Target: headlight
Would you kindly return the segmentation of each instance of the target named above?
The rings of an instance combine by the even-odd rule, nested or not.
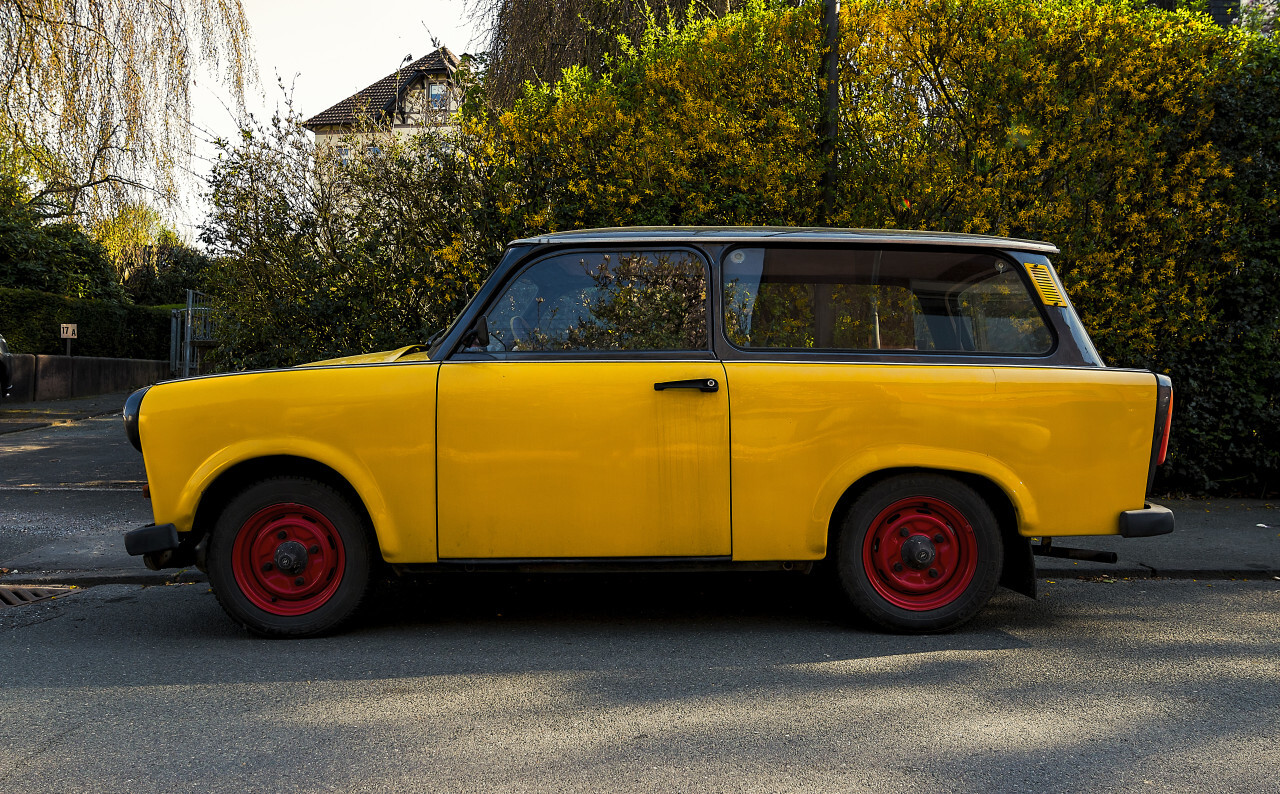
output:
[[[140,452],[142,451],[138,423],[140,407],[145,394],[152,387],[148,386],[134,392],[127,398],[123,410],[123,422],[126,435],[132,445]]]

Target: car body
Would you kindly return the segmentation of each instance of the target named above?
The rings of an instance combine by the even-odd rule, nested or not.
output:
[[[156,524],[128,534],[128,549],[154,567],[200,564],[232,617],[263,635],[309,634],[333,629],[357,610],[373,568],[384,564],[398,571],[495,567],[808,569],[825,559],[853,608],[878,626],[907,632],[951,629],[981,609],[999,581],[1033,595],[1032,538],[1117,534],[1140,537],[1172,531],[1172,513],[1144,500],[1168,442],[1172,389],[1166,376],[1103,365],[1048,259],[1058,249],[1035,241],[940,233],[760,227],[662,228],[582,230],[516,241],[452,327],[430,344],[270,371],[227,374],[163,383],[132,395],[124,410],[127,433],[144,454]]]

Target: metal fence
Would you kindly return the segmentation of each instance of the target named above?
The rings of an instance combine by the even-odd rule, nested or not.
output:
[[[211,297],[197,290],[187,290],[186,308],[171,310],[171,344],[170,367],[177,376],[184,377],[201,374],[204,350],[214,345]]]

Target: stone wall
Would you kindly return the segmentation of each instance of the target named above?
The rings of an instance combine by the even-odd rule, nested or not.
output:
[[[173,377],[167,361],[110,358],[15,354],[13,358],[14,370],[14,384],[12,394],[3,404],[11,404],[41,400],[63,399],[129,391]]]

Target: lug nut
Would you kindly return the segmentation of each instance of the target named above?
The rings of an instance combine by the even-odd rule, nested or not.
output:
[[[940,575],[936,568],[930,568],[928,571],[928,575],[932,578],[936,578]]]
[[[284,531],[282,530],[277,533],[277,538],[281,540],[282,540],[286,539],[287,535],[288,534]]]
[[[943,534],[939,533],[933,537],[933,542],[936,544],[941,544],[945,542],[945,538]]]
[[[316,554],[320,553],[320,545],[312,545],[308,550],[310,554]]]
[[[300,586],[304,585],[305,581],[303,577],[297,577],[294,582],[296,586]]]
[[[900,528],[899,533],[900,537],[904,538],[908,537],[910,533],[908,528],[904,527]]]
[[[267,572],[271,571],[274,567],[272,563],[268,562],[262,566],[262,571]]]
[[[896,572],[902,572],[904,567],[902,563],[896,561],[893,565],[893,570]]]

